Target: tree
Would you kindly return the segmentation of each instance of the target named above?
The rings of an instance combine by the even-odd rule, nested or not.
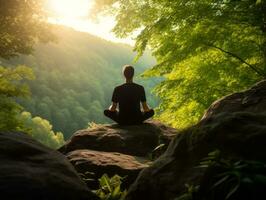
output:
[[[47,18],[48,17],[46,12],[44,9],[44,0],[0,0],[0,57],[7,59],[16,56],[20,54],[30,54],[33,50],[34,45],[39,41],[43,42],[47,42],[54,39],[54,37],[51,33],[51,27],[52,25],[48,23]]]
[[[89,110],[90,118],[90,122],[98,122],[102,121],[103,117],[104,117],[102,113],[103,113],[103,109],[100,103],[100,102],[95,100],[95,101],[92,102],[90,107]]]
[[[21,54],[31,54],[33,47],[38,41],[46,42],[54,39],[53,35],[50,30],[51,26],[47,21],[47,16],[45,12],[42,8],[43,1],[35,0],[0,0],[0,58],[8,59]],[[19,66],[15,68],[9,68],[1,66],[0,67],[0,130],[18,130],[22,129],[22,125],[17,116],[22,109],[23,108],[16,103],[15,98],[28,96],[29,92],[28,88],[24,81],[28,79],[33,79],[34,75],[31,69],[25,66]]]
[[[227,94],[241,90],[266,77],[266,0],[159,0],[109,0],[105,1],[96,0],[94,11],[98,14],[102,12],[110,13],[116,17],[117,23],[113,30],[117,36],[124,37],[138,32],[135,45],[135,49],[140,57],[148,45],[159,63],[146,72],[145,76],[160,76],[165,78],[155,89],[162,102],[158,110],[160,119],[177,127],[184,127],[196,122],[202,115],[205,109],[215,100]]]
[[[32,117],[30,113],[28,112],[22,112],[19,117],[20,119],[28,130],[27,132],[35,139],[47,146],[51,148],[56,149],[60,147],[65,143],[63,134],[60,132],[54,132],[52,129],[52,125],[47,120],[43,119],[40,117]]]
[[[18,113],[23,109],[15,102],[15,98],[20,97],[26,97],[29,93],[28,86],[22,83],[23,80],[29,80],[34,78],[32,70],[27,67],[23,66],[19,66],[15,68],[5,68],[0,65],[0,130],[3,131],[19,130],[23,129],[23,125],[17,118]]]

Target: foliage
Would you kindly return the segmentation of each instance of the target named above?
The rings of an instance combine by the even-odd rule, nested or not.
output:
[[[89,122],[88,125],[87,129],[95,129],[100,128],[104,125],[102,124],[98,124],[94,122]]]
[[[186,192],[175,199],[176,200],[210,199],[211,200],[222,199],[226,200],[229,199],[242,199],[243,195],[247,199],[253,199],[252,197],[256,196],[259,191],[264,193],[266,184],[266,176],[265,171],[266,167],[266,163],[262,161],[246,160],[242,160],[228,159],[224,158],[219,150],[214,151],[209,153],[208,156],[203,159],[202,160],[197,168],[201,168],[209,170],[208,175],[205,181],[201,181],[201,185],[195,186],[186,184],[187,192]],[[212,173],[209,173],[211,169]]]
[[[187,184],[185,184],[186,188],[187,188],[187,192],[176,198],[173,200],[193,200],[193,199],[195,195],[198,191],[199,186],[195,186]]]
[[[0,58],[8,59],[23,54],[28,54],[32,53],[34,45],[38,42],[46,42],[54,40],[54,36],[51,32],[52,25],[49,24],[47,20],[47,13],[43,10],[44,2],[41,0],[0,0]],[[62,133],[55,133],[50,129],[52,128],[48,121],[37,117],[32,118],[30,113],[22,112],[23,108],[15,101],[22,97],[28,97],[30,93],[26,80],[30,80],[34,79],[33,71],[30,67],[12,65],[14,66],[4,67],[0,66],[0,131],[24,131],[28,132],[39,141],[53,148],[56,148],[64,142]]]
[[[29,95],[29,90],[27,85],[25,84],[25,80],[30,80],[34,78],[33,73],[31,69],[25,66],[18,66],[14,68],[8,68],[0,66],[0,130],[3,131],[22,130],[23,126],[22,122],[17,117],[19,113],[23,108],[15,102],[15,98],[21,97],[25,97]]]
[[[55,133],[52,131],[52,127],[48,121],[41,118],[37,117],[32,118],[30,113],[26,112],[20,112],[24,109],[16,102],[16,99],[23,97],[24,98],[28,97],[30,93],[28,85],[24,81],[34,79],[33,69],[22,65],[15,67],[4,67],[0,66],[0,131],[21,131],[28,132],[31,136],[39,141],[44,144],[52,148],[57,148],[64,144],[64,139],[62,133]]]
[[[201,1],[195,0],[110,0],[106,1],[96,0],[95,11],[99,15],[100,11],[114,15],[117,21],[116,25],[113,29],[117,36],[125,37],[139,33],[136,39],[135,49],[140,57],[147,46],[151,49],[158,62],[153,68],[147,71],[144,75],[149,77],[154,76],[164,77],[164,80],[155,89],[162,102],[158,110],[160,120],[179,128],[183,128],[196,122],[202,115],[205,109],[215,100],[227,94],[245,89],[266,76],[266,8],[266,0],[205,0]]]
[[[107,174],[104,174],[99,180],[100,187],[99,189],[95,191],[96,195],[100,197],[100,199],[105,200],[124,200],[126,196],[127,192],[126,190],[122,191],[121,188],[122,179],[120,176],[116,175],[110,178],[109,177]]]
[[[84,173],[79,173],[79,175],[86,184],[90,184],[88,183],[93,182],[95,181],[95,173],[93,172],[87,171]]]
[[[22,112],[19,117],[20,121],[24,124],[27,133],[40,142],[45,145],[51,148],[56,149],[60,147],[65,143],[63,134],[60,132],[55,132],[52,130],[52,126],[49,121],[45,120],[40,117],[32,117],[30,112]]]
[[[153,160],[151,161],[155,160],[165,152],[167,145],[166,145],[163,143],[159,143],[158,146],[155,147],[149,155],[148,153],[148,155],[149,160]]]
[[[32,50],[37,41],[47,42],[55,39],[51,33],[50,29],[52,25],[47,23],[47,14],[43,8],[44,6],[44,0],[0,0],[0,57],[7,59],[16,56],[20,54],[31,54]]]
[[[197,167],[202,168],[206,168],[214,166],[221,162],[227,165],[227,161],[221,158],[221,154],[220,150],[216,150],[214,151],[213,151],[209,153],[208,152],[208,156],[202,159],[199,166]]]
[[[220,151],[216,150],[216,151],[209,153],[207,157],[201,162],[199,167],[204,168],[214,167],[220,169],[221,172],[216,176],[211,178],[212,186],[209,191],[208,196],[213,196],[213,199],[215,199],[215,194],[220,196],[224,195],[224,199],[234,199],[234,195],[236,195],[240,188],[245,188],[245,192],[251,191],[255,189],[256,192],[257,187],[262,185],[266,186],[266,176],[265,171],[266,167],[266,163],[264,162],[249,160],[240,160],[224,159],[221,155]],[[227,192],[224,194],[220,194],[221,190]]]
[[[32,93],[32,99],[19,100],[19,103],[34,116],[39,116],[50,121],[56,131],[64,132],[65,138],[69,138],[76,130],[80,129],[87,128],[88,122],[105,123],[111,122],[103,115],[103,110],[109,106],[111,102],[111,95],[115,86],[124,82],[121,73],[121,67],[127,63],[132,63],[134,55],[130,46],[108,42],[90,35],[91,34],[77,32],[71,29],[62,27],[58,27],[54,32],[56,37],[60,38],[59,42],[50,44],[38,44],[34,54],[30,56],[23,56],[7,61],[2,61],[5,65],[12,66],[18,63],[24,63],[32,67],[36,75],[36,80],[28,82]],[[137,76],[155,62],[149,54],[145,54],[142,60],[134,64]],[[141,80],[137,78],[136,82],[143,84],[145,86],[148,102],[151,106],[155,106],[157,102],[150,93],[150,89],[155,85],[156,80]]]

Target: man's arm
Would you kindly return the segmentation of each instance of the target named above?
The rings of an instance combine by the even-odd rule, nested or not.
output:
[[[141,102],[143,110],[145,111],[143,112],[148,112],[150,109],[146,102],[145,100],[145,102]]]
[[[112,101],[111,107],[110,105],[109,110],[115,112],[117,107],[117,103],[113,102]]]
[[[109,110],[115,112],[117,108],[118,100],[118,92],[116,87],[113,92],[112,99],[112,103],[110,107],[109,106]]]
[[[146,100],[146,96],[144,87],[142,87],[141,97],[141,101],[142,107],[144,112],[148,112],[150,109],[148,105],[147,104]]]

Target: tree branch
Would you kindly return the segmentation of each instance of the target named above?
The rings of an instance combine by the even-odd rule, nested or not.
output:
[[[237,59],[248,66],[249,67],[259,75],[263,77],[264,79],[266,76],[266,74],[262,71],[258,69],[252,65],[247,62],[236,54],[225,50],[212,44],[207,44],[207,46],[209,46],[219,50],[222,52],[227,54]]]

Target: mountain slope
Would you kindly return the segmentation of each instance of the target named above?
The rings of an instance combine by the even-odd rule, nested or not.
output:
[[[54,131],[62,131],[67,139],[76,130],[87,127],[88,123],[93,121],[99,123],[109,122],[102,114],[104,108],[108,107],[111,101],[111,95],[115,86],[123,82],[123,78],[121,74],[121,67],[125,64],[133,64],[136,70],[136,74],[139,74],[155,63],[154,59],[147,53],[142,57],[138,63],[133,63],[135,55],[130,46],[122,44],[117,44],[109,42],[86,33],[78,32],[72,29],[63,27],[59,27],[54,31],[58,39],[57,43],[41,44],[37,45],[34,54],[29,56],[24,56],[8,61],[1,61],[5,65],[11,65],[24,64],[33,68],[36,75],[36,80],[29,82],[32,94],[31,99],[19,100],[26,110],[32,113],[33,116],[40,116],[49,120],[54,127]],[[142,80],[139,78],[135,81],[145,86],[148,100],[152,106],[156,106],[156,100],[149,93],[156,80]]]

